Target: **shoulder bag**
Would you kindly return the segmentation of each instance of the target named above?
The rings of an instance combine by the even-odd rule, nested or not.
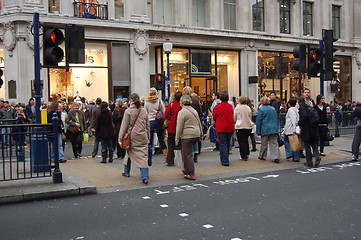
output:
[[[159,99],[159,106],[157,110],[156,117],[155,115],[155,120],[161,122],[159,123],[163,123],[165,119],[164,114],[161,108],[161,102]]]
[[[129,149],[131,144],[131,142],[130,135],[133,128],[140,114],[141,110],[142,109],[140,109],[138,114],[135,120],[132,125],[131,130],[130,128],[129,132],[125,133],[122,139],[121,145],[120,147],[124,149]]]

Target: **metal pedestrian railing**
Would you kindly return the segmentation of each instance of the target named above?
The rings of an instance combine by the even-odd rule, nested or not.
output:
[[[48,177],[53,176],[53,182],[55,183],[62,182],[62,176],[59,167],[58,148],[57,137],[57,118],[53,119],[53,123],[49,124],[21,124],[22,121],[20,113],[18,116],[18,123],[11,121],[0,121],[0,128],[1,132],[0,139],[0,181],[5,181],[35,178]]]
[[[342,135],[351,135],[355,132],[357,124],[357,120],[352,111],[338,111],[334,112],[331,112],[327,114],[328,123],[328,127],[331,134],[336,137],[340,137]],[[285,123],[285,119],[286,113],[280,113],[280,133],[281,133]]]

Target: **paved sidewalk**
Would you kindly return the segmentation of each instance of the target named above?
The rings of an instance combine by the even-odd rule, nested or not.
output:
[[[172,167],[165,166],[163,155],[157,154],[153,156],[153,165],[150,169],[150,182],[147,186],[141,183],[140,172],[136,167],[132,169],[130,178],[122,177],[123,163],[120,159],[115,159],[113,163],[101,164],[99,158],[89,158],[70,160],[66,163],[60,165],[63,176],[63,183],[57,184],[53,184],[51,178],[31,179],[4,182],[0,182],[0,203],[7,203],[68,196],[73,196],[86,194],[111,192],[160,186],[174,184],[189,183],[189,180],[184,180],[181,172],[181,168],[176,166]],[[219,160],[219,152],[208,149],[203,149],[196,164],[196,177],[198,181],[264,172],[276,171],[277,170],[303,167],[304,158],[300,163],[285,160],[284,147],[280,147],[282,156],[280,164],[276,164],[269,159],[262,161],[258,160],[258,152],[252,152],[248,161],[243,161],[239,160],[239,148],[233,148],[233,152],[230,156],[230,167],[222,167]],[[340,162],[350,160],[351,155],[350,151],[351,147],[352,135],[337,138],[325,149],[326,157],[323,157],[321,164]]]

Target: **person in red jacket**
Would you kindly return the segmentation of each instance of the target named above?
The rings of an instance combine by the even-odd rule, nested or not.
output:
[[[229,152],[231,149],[230,140],[233,136],[234,130],[235,132],[234,111],[232,105],[228,103],[229,98],[228,94],[225,90],[220,96],[221,103],[216,106],[213,112],[213,118],[215,122],[216,129],[220,145],[219,149],[220,151],[220,161],[223,166],[229,166]]]
[[[174,166],[174,157],[175,139],[176,133],[177,119],[178,113],[182,108],[180,105],[180,99],[182,96],[182,92],[178,91],[174,94],[174,101],[168,105],[164,115],[167,119],[170,115],[170,118],[167,131],[168,131],[168,153],[166,159],[166,165],[169,166]]]

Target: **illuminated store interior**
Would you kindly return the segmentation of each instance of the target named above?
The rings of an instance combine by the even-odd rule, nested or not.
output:
[[[108,89],[108,63],[107,44],[105,43],[86,42],[85,47],[85,64],[70,64],[70,68],[68,73],[63,69],[58,68],[50,69],[49,73],[50,101],[63,101],[72,102],[77,96],[84,97],[89,100],[95,100],[98,96],[107,101],[109,96]],[[65,63],[61,63],[60,65],[65,65]]]

